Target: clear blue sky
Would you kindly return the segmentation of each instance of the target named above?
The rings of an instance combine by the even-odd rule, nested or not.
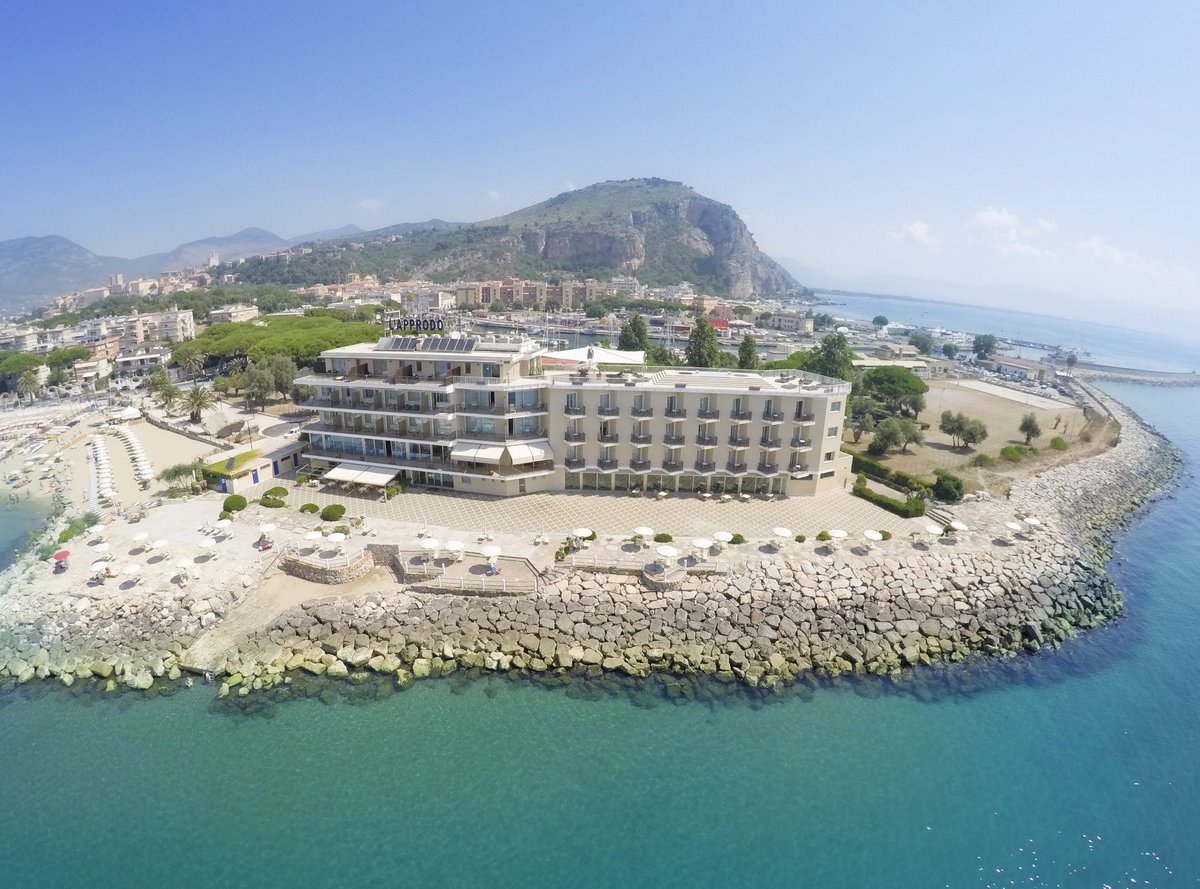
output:
[[[886,273],[1008,288],[1027,297],[1031,287],[1146,306],[1199,303],[1200,139],[1199,3],[656,3],[508,2],[364,3],[0,3],[4,136],[0,143],[0,239],[56,232],[107,255],[138,255],[256,224],[286,237],[352,222],[367,228],[436,216],[461,222],[486,218],[597,180],[648,175],[681,180],[740,211],[764,249],[847,279]]]

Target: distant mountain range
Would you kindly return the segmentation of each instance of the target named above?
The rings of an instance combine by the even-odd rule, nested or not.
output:
[[[760,251],[745,224],[731,207],[706,197],[679,182],[657,179],[633,179],[597,184],[562,194],[523,210],[473,224],[434,220],[399,224],[366,232],[354,225],[285,239],[258,227],[190,242],[167,252],[130,259],[98,255],[61,236],[29,237],[0,242],[0,311],[12,312],[38,306],[54,295],[106,284],[111,273],[122,273],[128,278],[157,276],[161,271],[207,264],[210,253],[216,251],[223,262],[276,252],[298,244],[313,243],[315,251],[288,264],[247,262],[236,269],[245,281],[288,284],[330,283],[346,272],[374,273],[396,280],[423,278],[438,281],[523,276],[631,274],[654,286],[687,280],[707,290],[740,298],[754,293],[773,295],[800,289],[795,277]]]

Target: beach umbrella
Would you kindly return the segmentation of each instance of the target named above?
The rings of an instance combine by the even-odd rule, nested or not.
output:
[[[842,529],[832,529],[828,532],[831,538],[840,540],[848,537],[848,532]]]
[[[1015,532],[1019,532],[1023,530],[1023,526],[1019,522],[1013,521],[1008,521],[1003,524],[1009,530]]]
[[[723,544],[729,544],[732,540],[733,536],[731,532],[723,531],[718,531],[713,533],[712,537],[716,541]]]
[[[867,529],[863,532],[865,537],[868,541],[875,542],[880,542],[883,540],[883,536],[880,531],[873,529]]]
[[[934,536],[940,536],[944,530],[941,526],[929,524],[925,526],[925,532]]]
[[[53,554],[54,561],[62,561],[68,559],[71,553],[67,550],[61,550]]]
[[[260,526],[259,530],[264,533],[270,533],[276,531],[277,525],[273,523],[267,523]]]
[[[437,538],[429,537],[425,537],[420,542],[420,547],[424,550],[435,550],[440,548],[441,544]]]
[[[1041,525],[1041,521],[1034,517],[1026,517],[1024,520],[1026,524],[1033,528],[1036,528]]]
[[[232,523],[232,519],[219,519],[215,524],[217,528],[223,530],[231,527]]]
[[[668,544],[661,544],[656,549],[656,553],[661,557],[665,559],[674,559],[678,557],[678,551],[675,547]]]
[[[345,534],[341,532],[334,532],[329,535],[328,540],[333,543],[338,544],[343,542],[347,539]]]
[[[202,538],[198,543],[199,547],[204,550],[210,549],[216,545],[216,541],[210,537]]]
[[[153,541],[149,546],[150,549],[160,549],[168,545],[168,540],[160,538]]]
[[[122,573],[129,576],[137,575],[141,570],[141,566],[135,563],[131,563],[124,566]]]
[[[955,520],[950,523],[951,528],[958,532],[964,532],[969,531],[969,527],[964,523],[958,520]]]
[[[98,571],[102,571],[106,569],[108,564],[105,560],[96,560],[89,566],[89,570],[94,572]]]
[[[456,540],[451,540],[446,542],[445,549],[452,552],[459,552],[465,550],[465,545],[462,541]]]
[[[572,536],[583,539],[592,537],[593,530],[589,528],[580,526],[572,530]]]
[[[111,545],[106,542],[102,542],[92,547],[93,551],[99,553],[104,553],[110,551]]]
[[[142,543],[150,537],[149,532],[144,531],[140,531],[132,536],[132,540],[137,543]]]
[[[481,553],[486,559],[491,560],[498,558],[502,552],[501,547],[494,545],[490,545],[482,548]]]
[[[654,529],[647,526],[638,526],[633,529],[633,534],[646,538],[650,538],[654,536]],[[579,535],[583,537],[588,535]]]
[[[174,568],[182,570],[189,570],[193,564],[192,560],[180,558],[174,564]]]
[[[314,541],[322,539],[324,535],[320,531],[314,530],[306,533],[304,536],[304,540]]]
[[[771,529],[774,536],[783,540],[790,540],[794,537],[792,530],[786,527],[778,526]]]
[[[713,540],[709,538],[701,537],[691,539],[691,545],[696,548],[705,551],[711,548],[713,544]]]

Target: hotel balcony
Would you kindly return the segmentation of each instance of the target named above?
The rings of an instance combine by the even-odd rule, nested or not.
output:
[[[662,462],[662,471],[670,473],[683,471],[685,465],[680,461],[668,461],[670,460]]]
[[[581,443],[585,440],[586,436],[584,432],[580,430],[567,430],[564,436],[565,441],[572,443]]]
[[[759,445],[762,449],[772,450],[781,448],[782,444],[781,439],[775,438],[765,438],[760,440]]]
[[[604,432],[598,433],[597,440],[606,444],[616,444],[619,440],[619,434],[616,432]]]
[[[814,422],[815,416],[811,413],[806,413],[800,410],[797,410],[794,415],[793,420],[797,422],[809,423]]]
[[[714,472],[716,470],[716,466],[715,462],[709,461],[698,460],[693,464],[696,471],[704,473]]]
[[[653,407],[641,406],[634,406],[631,411],[632,416],[643,418],[652,417],[654,413]]]
[[[685,444],[685,435],[681,434],[670,434],[664,435],[663,440],[664,444],[671,446],[677,446]]]
[[[790,442],[790,447],[793,449],[809,449],[812,444],[811,440],[803,439],[804,438],[794,437]]]
[[[645,472],[651,470],[651,465],[650,461],[641,459],[630,460],[630,469],[636,472]]]
[[[732,420],[741,422],[742,421],[748,421],[752,419],[752,412],[749,410],[734,410],[729,413]]]
[[[719,409],[703,408],[698,411],[699,420],[715,420],[719,419],[720,413]]]
[[[574,470],[582,469],[585,464],[583,457],[573,456],[565,459],[564,463],[567,469]]]
[[[459,439],[483,441],[503,442],[545,439],[547,435],[547,430],[541,429],[525,431],[503,432],[488,432],[460,429],[457,434]]]
[[[586,407],[582,405],[577,405],[567,404],[564,409],[564,414],[569,417],[580,417],[586,415]]]
[[[687,414],[686,408],[668,408],[665,412],[666,417],[673,419],[681,419],[686,418]]]
[[[492,405],[477,405],[463,404],[454,406],[454,410],[458,413],[496,416],[529,413],[547,413],[547,405],[543,403],[528,405],[510,405],[503,403]]]
[[[779,471],[779,464],[765,461],[760,461],[757,466],[757,472],[765,474],[777,474]]]
[[[731,435],[728,440],[728,444],[733,447],[744,448],[749,446],[750,440],[748,436],[735,436]]]
[[[746,463],[733,461],[732,460],[727,462],[726,467],[726,471],[733,473],[745,473],[748,467]]]
[[[597,409],[597,414],[602,417],[615,417],[619,415],[620,411],[619,407],[609,405],[611,406],[602,406]]]
[[[652,435],[648,432],[636,432],[631,435],[631,442],[635,444],[646,445],[652,443]]]
[[[600,459],[597,464],[600,470],[605,471],[612,471],[618,469],[618,462],[614,459],[608,458],[606,459]]]
[[[718,437],[714,435],[702,435],[697,435],[696,442],[697,445],[703,447],[708,447],[715,446],[718,442]]]
[[[763,410],[762,419],[764,422],[775,423],[779,423],[783,421],[785,415],[781,412],[771,412]]]

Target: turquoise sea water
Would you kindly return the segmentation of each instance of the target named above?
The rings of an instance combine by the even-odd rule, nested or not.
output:
[[[1196,483],[1189,478],[1139,520],[1118,545],[1113,571],[1126,593],[1128,617],[1049,654],[1021,658],[1000,670],[973,672],[975,693],[956,691],[962,672],[923,675],[919,695],[867,681],[765,705],[635,707],[622,697],[585,701],[522,684],[430,682],[366,707],[305,701],[278,706],[272,718],[235,716],[210,710],[211,689],[197,688],[168,699],[82,702],[63,693],[0,700],[0,857],[6,886],[308,885],[567,886],[1193,886],[1200,882],[1200,674]],[[1200,451],[1200,391],[1115,387],[1112,391],[1181,444],[1193,464]]]

